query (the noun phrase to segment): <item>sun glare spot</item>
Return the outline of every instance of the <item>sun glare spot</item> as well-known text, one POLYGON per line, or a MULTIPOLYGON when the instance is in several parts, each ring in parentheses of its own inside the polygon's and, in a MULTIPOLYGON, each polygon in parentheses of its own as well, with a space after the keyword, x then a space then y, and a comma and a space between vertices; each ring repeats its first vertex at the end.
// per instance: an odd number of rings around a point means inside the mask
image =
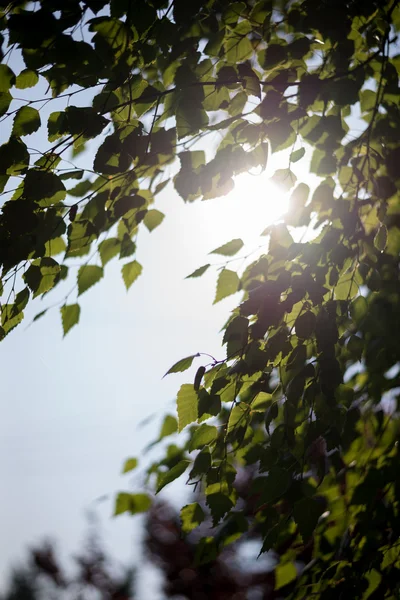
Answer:
POLYGON ((234 219, 237 224, 237 229, 245 243, 254 243, 254 240, 259 237, 261 233, 267 226, 279 221, 284 216, 288 209, 289 203, 290 192, 286 192, 280 189, 278 185, 271 181, 269 176, 264 173, 260 175, 254 175, 246 173, 236 178, 235 183, 235 188, 227 197, 229 204, 229 219, 234 219))

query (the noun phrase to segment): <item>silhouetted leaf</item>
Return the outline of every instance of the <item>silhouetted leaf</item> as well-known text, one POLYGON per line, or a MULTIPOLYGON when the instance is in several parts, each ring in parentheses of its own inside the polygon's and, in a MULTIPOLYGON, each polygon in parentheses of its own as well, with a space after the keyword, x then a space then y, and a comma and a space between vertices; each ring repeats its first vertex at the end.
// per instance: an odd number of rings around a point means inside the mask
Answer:
POLYGON ((195 358, 199 356, 199 352, 197 354, 189 356, 180 360, 176 363, 165 373, 164 377, 169 374, 174 373, 182 372, 190 368, 194 359, 195 358))
POLYGON ((192 273, 186 277, 186 279, 190 278, 194 278, 199 277, 205 273, 206 271, 210 266, 210 264, 207 264, 197 269, 192 273))

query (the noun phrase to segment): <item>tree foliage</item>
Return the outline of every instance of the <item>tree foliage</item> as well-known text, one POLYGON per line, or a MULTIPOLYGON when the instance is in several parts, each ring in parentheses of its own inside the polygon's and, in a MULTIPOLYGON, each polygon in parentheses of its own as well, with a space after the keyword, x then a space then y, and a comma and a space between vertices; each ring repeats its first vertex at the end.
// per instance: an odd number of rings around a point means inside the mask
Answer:
MULTIPOLYGON (((225 360, 205 358, 193 381, 183 385, 177 395, 178 422, 171 415, 164 425, 159 439, 190 426, 179 445, 170 445, 164 457, 149 468, 149 478, 157 491, 181 475, 205 490, 206 508, 220 532, 198 542, 198 561, 203 563, 255 525, 262 531, 261 553, 286 544, 276 569, 276 588, 295 582, 286 597, 394 598, 398 592, 400 513, 397 470, 399 426, 396 395, 400 349, 398 337, 400 306, 399 269, 400 233, 400 140, 398 31, 400 27, 400 10, 398 1, 247 0, 141 1, 139 10, 129 0, 41 1, 33 5, 20 1, 1 3, 5 60, 14 48, 19 49, 24 65, 17 73, 4 61, 0 69, 0 112, 12 122, 10 138, 0 148, 0 179, 7 195, 0 219, 0 253, 4 294, 1 337, 21 322, 26 304, 69 279, 70 260, 79 262, 77 292, 80 296, 102 278, 106 263, 118 256, 123 261, 122 276, 128 289, 142 271, 135 257, 137 233, 143 225, 151 231, 161 223, 163 215, 150 206, 171 177, 177 193, 187 202, 228 194, 240 172, 265 169, 270 152, 287 151, 272 180, 290 192, 291 209, 283 219, 263 232, 269 239, 269 251, 238 273, 228 258, 241 250, 241 240, 235 239, 213 251, 228 259, 218 275, 215 303, 240 290, 243 299, 224 327, 225 360), (254 465, 258 473, 250 489, 255 504, 251 513, 241 510, 235 485, 237 469, 254 465), (53 98, 64 99, 66 105, 43 121, 35 89, 44 79, 53 98), (321 179, 313 191, 306 181, 297 181, 292 164, 304 162, 306 148, 312 148, 310 171, 321 179), (26 137, 47 126, 49 147, 37 157, 26 137), (84 150, 97 144, 92 169, 78 162, 84 150), (315 235, 303 239, 297 232, 312 223, 315 235), (17 90, 32 88, 30 99, 20 102, 17 90), (301 561, 308 548, 309 562, 301 561)), ((70 300, 60 306, 65 335, 81 318, 78 304, 70 300)), ((194 506, 183 513, 186 530, 199 523, 200 512, 194 506)), ((191 356, 170 368, 175 373, 191 365, 191 356)), ((200 277, 210 266, 205 264, 188 277, 200 277)))

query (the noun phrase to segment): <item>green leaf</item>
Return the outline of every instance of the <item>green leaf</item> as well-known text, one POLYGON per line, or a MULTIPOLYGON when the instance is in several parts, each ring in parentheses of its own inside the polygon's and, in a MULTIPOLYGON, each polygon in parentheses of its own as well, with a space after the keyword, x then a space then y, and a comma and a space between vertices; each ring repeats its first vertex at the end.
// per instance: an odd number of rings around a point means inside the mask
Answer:
POLYGON ((186 277, 186 279, 191 278, 195 278, 199 277, 205 273, 210 266, 210 264, 203 265, 205 266, 200 267, 186 277))
POLYGON ((302 159, 305 154, 305 148, 303 147, 295 151, 293 151, 290 155, 290 163, 295 163, 302 159))
POLYGON ((82 197, 86 195, 93 187, 93 183, 89 180, 85 180, 80 182, 72 188, 68 190, 68 194, 71 196, 76 197, 82 197))
POLYGON ((136 458, 130 458, 125 461, 124 466, 122 472, 124 474, 133 470, 137 467, 138 463, 138 459, 136 458))
POLYGON ((306 311, 298 316, 295 322, 295 328, 296 334, 299 338, 304 339, 309 339, 313 334, 315 330, 316 322, 316 318, 315 314, 310 311, 306 311))
POLYGON ((61 307, 60 311, 61 313, 64 336, 67 334, 74 325, 78 324, 80 316, 80 308, 79 304, 74 304, 70 305, 65 305, 61 307))
POLYGON ((99 252, 103 268, 112 258, 118 255, 121 249, 121 242, 116 238, 109 238, 102 241, 99 245, 99 252))
POLYGON ((161 224, 165 217, 164 213, 160 211, 155 209, 148 210, 143 220, 144 225, 145 225, 150 232, 152 231, 161 224))
POLYGON ((240 282, 239 278, 236 272, 224 268, 220 273, 217 283, 216 295, 214 300, 214 304, 215 304, 226 297, 233 294, 238 291, 238 287, 240 282))
POLYGON ((151 498, 147 494, 143 493, 132 494, 125 492, 121 492, 117 495, 114 515, 117 516, 126 512, 133 514, 143 513, 148 511, 151 506, 152 502, 151 498))
POLYGON ((15 84, 16 88, 20 89, 24 89, 28 88, 33 87, 38 83, 39 79, 37 72, 30 69, 23 69, 19 74, 16 79, 16 83, 15 84))
POLYGON ((14 120, 12 134, 18 137, 31 134, 38 130, 41 124, 40 114, 35 108, 28 106, 22 106, 17 112, 14 120))
POLYGON ((196 546, 194 562, 195 566, 199 566, 204 565, 216 560, 218 555, 218 546, 214 536, 208 536, 200 539, 196 546))
POLYGON ((374 240, 374 244, 377 249, 381 252, 382 252, 386 249, 387 243, 388 235, 386 226, 382 223, 378 231, 375 236, 374 240))
POLYGON ((220 254, 226 256, 232 256, 242 249, 243 245, 242 239, 234 239, 229 242, 225 244, 210 252, 210 254, 220 254))
POLYGON ((36 203, 42 207, 48 207, 54 204, 61 203, 65 198, 66 194, 66 190, 64 185, 60 178, 54 173, 48 171, 46 172, 39 169, 31 169, 25 174, 24 187, 24 196, 31 201, 36 203))
POLYGON ((0 93, 7 93, 12 86, 14 85, 16 80, 14 72, 7 65, 3 63, 4 64, 0 64, 0 93))
POLYGON ((159 436, 159 440, 160 440, 178 431, 178 423, 176 418, 171 415, 166 415, 163 422, 160 432, 159 436))
POLYGON ((13 98, 9 92, 0 92, 0 117, 6 114, 9 108, 13 98))
POLYGON ((218 431, 216 427, 205 424, 203 424, 195 430, 190 439, 189 444, 189 453, 196 449, 201 449, 205 446, 213 443, 217 439, 218 435, 218 431))
POLYGON ((200 366, 197 371, 195 376, 194 383, 194 388, 196 392, 199 391, 201 385, 202 379, 206 371, 206 369, 204 366, 200 366))
POLYGON ((284 494, 287 490, 290 484, 291 480, 290 473, 284 469, 277 466, 273 466, 269 471, 265 483, 265 487, 263 495, 263 500, 267 502, 271 502, 276 500, 284 494))
POLYGON ((156 493, 158 493, 167 485, 172 482, 183 474, 191 463, 189 460, 182 460, 178 463, 167 472, 160 475, 157 485, 156 493))
POLYGON ((275 590, 281 589, 283 587, 287 585, 293 581, 297 578, 297 571, 296 566, 292 563, 288 563, 284 564, 279 564, 275 569, 275 590))
POLYGON ((87 291, 87 290, 101 280, 104 274, 103 268, 98 266, 92 265, 84 265, 79 268, 77 280, 78 286, 78 295, 80 295, 87 291))
POLYGON ((180 389, 177 396, 178 427, 179 432, 183 430, 189 424, 197 420, 198 416, 198 397, 193 385, 191 384, 183 384, 180 389))
POLYGON ((126 264, 122 268, 122 275, 127 291, 134 282, 140 275, 142 271, 142 265, 135 260, 131 262, 126 264))
POLYGON ((366 298, 361 295, 353 300, 350 306, 350 314, 353 320, 359 325, 362 323, 363 319, 367 316, 368 312, 368 304, 366 298))
POLYGON ((272 396, 273 395, 265 392, 260 392, 256 397, 251 404, 251 411, 254 412, 260 412, 264 413, 267 408, 271 405, 272 396))
POLYGON ((231 498, 220 492, 215 492, 217 493, 208 494, 206 500, 207 504, 210 509, 213 521, 214 528, 226 514, 233 508, 234 504, 231 499, 231 498))
POLYGON ((359 290, 359 280, 355 272, 350 272, 340 277, 339 281, 335 288, 335 295, 338 300, 349 300, 353 298, 357 294, 359 290))
POLYGON ((229 322, 224 334, 223 340, 223 344, 227 343, 227 357, 232 358, 236 354, 242 350, 248 341, 248 327, 249 323, 248 319, 242 316, 236 316, 229 322))
POLYGON ((182 525, 182 529, 184 533, 188 533, 197 527, 203 522, 204 518, 204 512, 200 505, 196 502, 191 504, 190 504, 183 507, 180 512, 180 516, 182 525))
POLYGON ((199 352, 197 354, 186 357, 182 359, 177 362, 165 373, 164 377, 169 374, 174 373, 182 372, 185 371, 190 368, 194 359, 195 358, 200 356, 199 352))
POLYGON ((304 498, 295 503, 293 510, 293 518, 298 527, 300 535, 301 535, 304 543, 307 543, 312 536, 317 525, 319 517, 324 511, 324 507, 323 502, 321 503, 312 498, 304 498))

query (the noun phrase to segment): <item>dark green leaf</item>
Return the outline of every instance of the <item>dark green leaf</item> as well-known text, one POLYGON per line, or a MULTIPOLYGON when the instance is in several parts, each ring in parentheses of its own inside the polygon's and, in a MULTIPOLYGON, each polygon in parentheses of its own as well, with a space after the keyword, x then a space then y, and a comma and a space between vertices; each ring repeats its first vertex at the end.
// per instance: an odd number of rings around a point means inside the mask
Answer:
POLYGON ((292 152, 290 156, 290 161, 291 163, 295 163, 302 159, 305 153, 305 149, 304 147, 292 152))
POLYGON ((15 84, 16 78, 14 73, 7 64, 0 64, 0 93, 7 93, 11 87, 15 84))
POLYGON ((201 385, 201 382, 206 370, 207 369, 203 366, 200 366, 197 371, 195 377, 194 383, 194 387, 195 391, 198 391, 201 385))
POLYGON ((207 264, 197 269, 192 273, 185 278, 194 278, 199 277, 205 273, 210 266, 210 264, 207 264))
POLYGON ((180 360, 176 363, 165 373, 164 377, 169 374, 174 373, 182 372, 185 371, 190 368, 194 359, 195 358, 199 356, 200 356, 198 352, 197 354, 189 356, 180 360))
POLYGON ((319 518, 324 511, 325 510, 323 502, 319 502, 312 498, 304 498, 296 502, 293 508, 293 517, 298 527, 301 536, 302 536, 304 543, 307 543, 313 534, 319 518))

